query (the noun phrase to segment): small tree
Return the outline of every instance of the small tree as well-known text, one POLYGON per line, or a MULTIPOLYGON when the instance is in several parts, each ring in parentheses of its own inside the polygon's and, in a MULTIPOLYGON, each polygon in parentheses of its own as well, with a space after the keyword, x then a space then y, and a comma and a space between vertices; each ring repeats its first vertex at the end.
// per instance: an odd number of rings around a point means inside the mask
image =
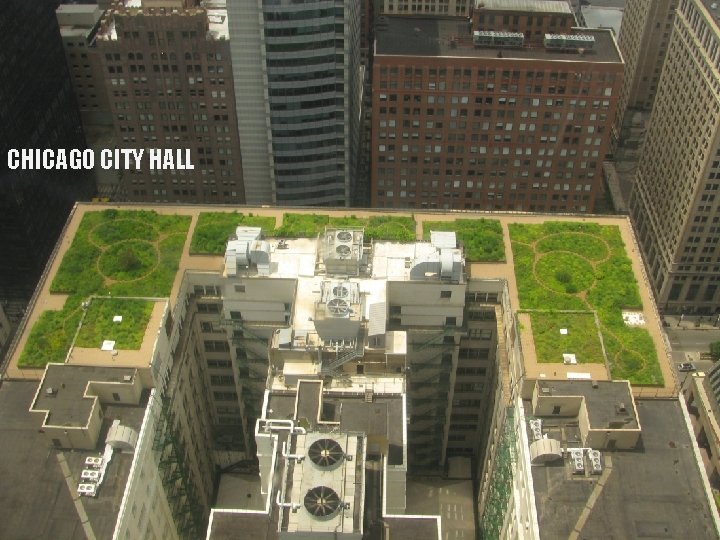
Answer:
POLYGON ((720 341, 716 341, 718 342, 712 342, 709 347, 710 354, 714 361, 715 360, 720 360, 720 341))
POLYGON ((126 248, 119 254, 118 259, 118 264, 121 270, 128 271, 128 272, 138 270, 142 264, 140 260, 135 251, 130 248, 126 248))

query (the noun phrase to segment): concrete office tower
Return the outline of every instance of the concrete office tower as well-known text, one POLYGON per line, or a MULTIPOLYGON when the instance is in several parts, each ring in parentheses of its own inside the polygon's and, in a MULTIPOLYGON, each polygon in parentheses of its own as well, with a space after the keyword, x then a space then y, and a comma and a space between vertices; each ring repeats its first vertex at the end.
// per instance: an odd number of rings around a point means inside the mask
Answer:
POLYGON ((208 0, 200 3, 193 0, 122 0, 114 3, 100 22, 93 53, 99 55, 108 98, 111 103, 117 147, 189 149, 194 170, 149 170, 149 159, 144 159, 142 171, 126 170, 122 176, 120 197, 132 201, 230 203, 245 202, 240 149, 237 131, 225 0, 208 0))
POLYGON ((678 0, 628 0, 625 7, 618 42, 619 47, 626 65, 625 78, 621 92, 615 123, 618 135, 622 126, 626 110, 633 109, 649 111, 652 107, 658 87, 661 72, 672 30, 674 15, 678 0))
POLYGON ((623 63, 611 31, 592 29, 571 30, 574 19, 567 4, 560 2, 524 2, 525 11, 509 16, 506 4, 485 1, 485 8, 475 11, 473 31, 464 19, 385 17, 376 27, 376 45, 373 69, 372 207, 434 208, 568 212, 592 212, 602 187, 602 161, 609 148, 611 126, 622 82, 623 63))
POLYGON ((709 2, 685 0, 679 3, 674 27, 638 167, 630 200, 630 208, 658 306, 666 312, 718 313, 718 286, 720 278, 720 209, 718 198, 720 183, 720 103, 717 94, 720 78, 717 51, 720 46, 720 33, 717 20, 718 10, 709 2))
POLYGON ((0 169, 0 236, 3 245, 0 260, 0 301, 5 302, 4 311, 13 325, 19 322, 75 201, 89 199, 95 193, 92 178, 83 171, 9 169, 7 165, 8 150, 25 148, 50 149, 85 148, 85 139, 63 52, 62 42, 55 14, 57 3, 50 0, 27 2, 13 0, 3 4, 3 13, 0 17, 0 99, 0 153, 3 165, 0 169))
POLYGON ((103 68, 101 59, 95 48, 98 26, 103 13, 99 6, 94 4, 62 4, 55 10, 73 86, 80 110, 82 121, 85 126, 97 124, 111 125, 113 120, 111 107, 105 87, 106 74, 103 68))
POLYGON ((237 114, 243 158, 243 169, 248 203, 256 204, 348 206, 355 186, 359 146, 360 108, 362 77, 360 62, 360 36, 361 2, 348 0, 293 2, 289 0, 258 2, 230 0, 228 4, 237 114))

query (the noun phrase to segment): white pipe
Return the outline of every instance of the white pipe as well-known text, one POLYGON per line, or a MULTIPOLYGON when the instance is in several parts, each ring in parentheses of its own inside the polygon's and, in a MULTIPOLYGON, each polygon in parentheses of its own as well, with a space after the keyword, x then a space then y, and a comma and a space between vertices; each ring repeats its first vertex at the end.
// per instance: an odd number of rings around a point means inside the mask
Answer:
POLYGON ((265 431, 273 430, 286 430, 295 433, 306 434, 306 429, 299 426, 295 426, 294 421, 290 419, 262 419, 265 423, 265 431))
POLYGON ((305 456, 301 454, 291 454, 287 453, 287 441, 283 441, 282 455, 287 459, 294 459, 300 462, 304 460, 305 456))
POLYGON ((276 496, 276 503, 279 507, 284 508, 299 509, 300 505, 296 503, 287 503, 281 502, 280 497, 281 499, 281 492, 279 489, 276 496))

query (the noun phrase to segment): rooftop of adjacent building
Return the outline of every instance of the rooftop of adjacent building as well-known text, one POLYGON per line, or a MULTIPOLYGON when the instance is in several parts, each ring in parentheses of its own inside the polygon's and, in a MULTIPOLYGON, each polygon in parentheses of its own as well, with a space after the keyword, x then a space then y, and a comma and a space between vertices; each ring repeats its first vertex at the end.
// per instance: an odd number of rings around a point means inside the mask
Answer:
MULTIPOLYGON (((716 534, 714 522, 706 494, 699 486, 703 485, 681 405, 677 400, 637 400, 637 410, 643 427, 641 448, 631 451, 603 452, 604 470, 600 476, 573 475, 566 460, 531 467, 541 539, 567 538, 575 531, 582 538, 623 538, 630 537, 677 538, 713 538, 716 534)), ((557 420, 558 429, 570 438, 574 428, 557 420)))
POLYGON ((76 427, 83 427, 87 425, 91 411, 96 404, 96 395, 91 387, 93 383, 108 383, 131 384, 137 375, 137 370, 132 368, 83 366, 58 364, 48 364, 43 379, 38 387, 37 394, 32 406, 33 411, 48 411, 47 423, 55 426, 76 427))
POLYGON ((599 429, 610 428, 614 422, 622 421, 624 429, 637 429, 639 426, 633 405, 633 398, 630 385, 625 381, 593 381, 583 380, 549 381, 538 380, 539 395, 546 396, 576 396, 584 398, 591 429, 599 429))
POLYGON ((500 11, 517 11, 525 13, 531 12, 540 13, 554 13, 567 14, 571 13, 570 7, 568 3, 564 1, 559 2, 555 0, 477 0, 475 3, 476 9, 481 9, 489 11, 499 10, 500 11))
MULTIPOLYGON (((375 31, 376 43, 375 52, 376 56, 400 56, 490 58, 549 61, 601 63, 614 63, 621 64, 623 61, 616 42, 610 30, 600 29, 579 28, 574 31, 574 35, 587 35, 594 38, 594 45, 590 48, 585 48, 582 52, 550 49, 540 46, 525 45, 521 47, 475 46, 473 42, 473 34, 471 26, 466 18, 430 18, 410 16, 386 16, 383 24, 378 24, 375 31)), ((564 2, 547 2, 559 4, 564 2)))
POLYGON ((229 24, 227 15, 226 0, 202 0, 198 2, 185 0, 117 0, 105 14, 106 19, 98 32, 98 40, 117 41, 118 37, 116 25, 113 15, 117 13, 130 14, 141 12, 151 16, 182 15, 182 14, 195 15, 204 10, 207 15, 208 27, 206 40, 229 40, 229 24))
POLYGON ((38 430, 38 416, 28 411, 37 390, 37 382, 4 381, 0 389, 0 430, 4 435, 0 438, 1 472, 3 479, 3 495, 8 504, 0 505, 0 537, 57 538, 79 540, 92 536, 99 538, 112 538, 118 511, 129 475, 133 454, 115 451, 106 469, 104 479, 95 497, 78 497, 76 490, 87 457, 99 457, 104 451, 104 441, 113 419, 122 419, 123 424, 139 431, 145 410, 146 395, 138 406, 109 406, 104 409, 105 417, 99 438, 100 443, 94 451, 74 450, 56 450, 48 446, 47 437, 38 430))

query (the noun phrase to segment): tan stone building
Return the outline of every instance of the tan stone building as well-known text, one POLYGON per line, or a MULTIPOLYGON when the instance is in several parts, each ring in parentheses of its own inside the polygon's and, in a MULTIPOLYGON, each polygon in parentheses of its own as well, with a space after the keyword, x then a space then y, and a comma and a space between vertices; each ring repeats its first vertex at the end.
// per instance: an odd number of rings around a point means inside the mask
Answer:
POLYGON ((629 0, 625 7, 618 43, 626 65, 625 80, 622 88, 616 121, 616 131, 620 131, 626 109, 651 110, 656 95, 662 67, 670 39, 677 0, 629 0))
POLYGON ((717 198, 720 187, 720 100, 717 95, 720 90, 720 33, 712 3, 698 0, 685 0, 679 3, 668 51, 635 180, 630 206, 651 282, 660 308, 668 312, 714 313, 718 311, 718 284, 720 268, 720 209, 717 198))
POLYGON ((111 124, 113 134, 101 144, 105 148, 151 148, 188 150, 194 170, 149 170, 149 160, 143 160, 142 170, 121 170, 117 180, 117 187, 113 196, 121 200, 152 202, 244 203, 245 198, 233 84, 227 15, 224 0, 170 0, 161 2, 149 0, 121 0, 115 2, 104 12, 96 6, 62 6, 57 12, 66 53, 86 129, 93 124, 111 124))

